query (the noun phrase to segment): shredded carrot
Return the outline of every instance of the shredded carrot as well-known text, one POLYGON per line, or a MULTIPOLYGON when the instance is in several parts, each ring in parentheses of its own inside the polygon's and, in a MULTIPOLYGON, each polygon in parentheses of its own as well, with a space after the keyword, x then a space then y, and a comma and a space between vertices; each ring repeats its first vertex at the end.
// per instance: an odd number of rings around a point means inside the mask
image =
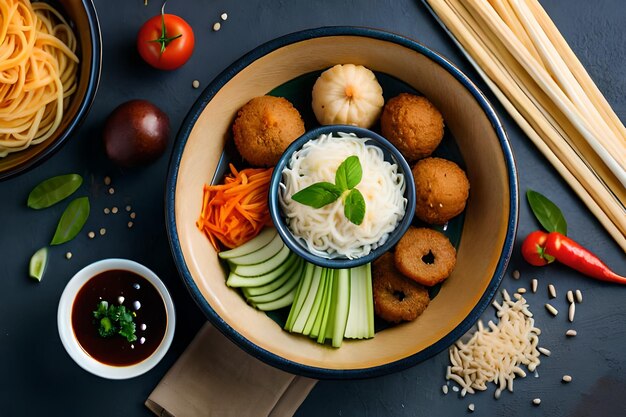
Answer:
POLYGON ((233 248, 241 245, 254 237, 267 225, 272 225, 267 202, 269 186, 273 168, 265 169, 257 169, 249 168, 238 171, 231 163, 230 166, 231 173, 226 175, 222 184, 204 186, 203 204, 200 216, 196 224, 199 229, 205 233, 216 250, 221 250, 218 241, 228 248, 233 248))

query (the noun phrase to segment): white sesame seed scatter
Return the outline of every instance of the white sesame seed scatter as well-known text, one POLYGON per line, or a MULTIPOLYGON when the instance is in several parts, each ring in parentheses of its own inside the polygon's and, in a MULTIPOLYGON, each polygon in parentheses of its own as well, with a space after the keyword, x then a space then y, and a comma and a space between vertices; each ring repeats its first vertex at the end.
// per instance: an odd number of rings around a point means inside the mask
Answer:
POLYGON ((575 305, 572 301, 569 306, 568 318, 570 322, 572 322, 574 321, 575 311, 575 305))
POLYGON ((114 206, 115 207, 112 207, 111 211, 113 214, 117 214, 118 212, 118 208, 114 206))
POLYGON ((577 302, 580 303, 582 303, 583 299, 582 293, 578 288, 575 292, 577 302))
POLYGON ((142 323, 140 327, 141 330, 144 331, 147 329, 147 325, 144 323, 142 323))
POLYGON ((540 347, 539 346, 538 351, 545 356, 549 357, 551 355, 551 351, 546 348, 542 347, 540 347))
POLYGON ((566 331, 565 335, 569 337, 575 337, 577 335, 577 331, 572 329, 570 329, 566 331))
POLYGON ((125 297, 121 296, 118 297, 118 302, 119 304, 123 304, 124 300, 125 302, 125 297))
POLYGON ((129 205, 128 204, 125 208, 126 211, 129 212, 131 211, 132 207, 129 205))
POLYGON ((444 395, 447 395, 449 391, 448 392, 448 387, 447 385, 443 385, 442 387, 442 391, 444 395))
POLYGON ((213 28, 214 31, 219 31, 221 27, 221 24, 219 22, 215 22, 217 23, 214 23, 213 28))
POLYGON ((65 255, 66 259, 68 259, 68 260, 72 258, 72 254, 71 252, 67 252, 65 255))
POLYGON ((222 13, 220 17, 221 17, 222 21, 226 21, 228 18, 228 14, 226 13, 222 13))
POLYGON ((146 339, 144 338, 146 337, 141 337, 139 340, 140 344, 144 344, 146 339))
POLYGON ((111 195, 112 195, 116 192, 115 191, 113 187, 111 187, 108 189, 108 193, 111 195))
POLYGON ((541 401, 541 399, 540 398, 536 398, 532 400, 532 403, 535 405, 540 405, 541 401))
POLYGON ((109 176, 105 176, 104 179, 104 184, 108 186, 109 185, 111 184, 111 178, 109 176))
POLYGON ((88 233, 88 237, 91 239, 95 238, 95 232, 91 231, 88 233))
POLYGON ((102 236, 106 234, 106 230, 105 228, 101 228, 99 231, 100 235, 102 236))
POLYGON ((572 377, 569 375, 565 375, 562 377, 562 381, 565 383, 568 383, 572 381, 572 377))
POLYGON ((495 390, 494 395, 494 397, 497 401, 500 398, 501 394, 501 389, 499 388, 495 390))
POLYGON ((132 306, 135 311, 139 310, 141 307, 141 303, 138 301, 134 301, 132 306))
POLYGON ((131 214, 129 215, 131 219, 135 219, 136 218, 136 214, 135 212, 131 212, 133 213, 129 213, 131 214))
POLYGON ((134 349, 134 344, 131 344, 131 349, 134 349))
POLYGON ((108 208, 104 208, 103 211, 105 215, 106 215, 110 214, 111 210, 108 208))
POLYGON ((127 227, 130 228, 132 228, 134 224, 132 223, 134 222, 130 221, 127 223, 127 227))
POLYGON ((459 390, 460 389, 456 386, 453 386, 452 389, 454 392, 458 392, 459 390))
POLYGON ((558 310, 550 304, 546 303, 545 306, 546 309, 554 316, 556 316, 558 314, 558 310))
POLYGON ((556 289, 554 285, 553 284, 549 284, 548 287, 548 291, 551 299, 552 298, 556 298, 556 289))
POLYGON ((471 402, 468 406, 468 410, 471 412, 474 412, 475 408, 475 405, 472 403, 471 402))
POLYGON ((536 293, 538 285, 538 280, 536 279, 532 279, 531 284, 531 289, 533 293, 536 293))
POLYGON ((133 287, 135 290, 139 290, 141 288, 140 285, 141 284, 135 283, 134 282, 133 287))
POLYGON ((567 297, 566 295, 567 300, 569 303, 573 303, 574 301, 574 297, 572 289, 567 291, 567 297))
POLYGON ((199 80, 195 80, 192 82, 192 86, 194 89, 198 89, 200 87, 200 83, 199 80))
POLYGON ((519 280, 521 275, 519 270, 514 270, 512 273, 512 277, 517 280, 518 278, 519 280))
POLYGON ((517 292, 520 294, 524 294, 528 291, 526 289, 522 287, 523 288, 518 288, 517 292))

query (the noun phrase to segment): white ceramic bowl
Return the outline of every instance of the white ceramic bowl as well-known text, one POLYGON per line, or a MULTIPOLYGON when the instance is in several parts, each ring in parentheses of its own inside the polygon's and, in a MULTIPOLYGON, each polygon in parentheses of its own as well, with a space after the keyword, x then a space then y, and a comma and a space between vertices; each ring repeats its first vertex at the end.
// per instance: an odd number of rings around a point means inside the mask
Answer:
POLYGON ((60 299, 57 318, 59 334, 63 345, 70 356, 77 364, 90 373, 108 379, 127 379, 141 375, 153 368, 163 358, 170 346, 173 339, 175 327, 175 314, 173 302, 169 293, 163 283, 154 272, 139 263, 129 260, 112 258, 95 262, 85 267, 75 274, 68 283, 60 299), (116 366, 108 365, 98 361, 88 354, 80 345, 73 330, 71 317, 74 300, 83 285, 96 275, 109 270, 125 270, 138 274, 153 284, 160 294, 165 305, 167 321, 164 337, 157 349, 147 358, 140 362, 129 366, 116 366))

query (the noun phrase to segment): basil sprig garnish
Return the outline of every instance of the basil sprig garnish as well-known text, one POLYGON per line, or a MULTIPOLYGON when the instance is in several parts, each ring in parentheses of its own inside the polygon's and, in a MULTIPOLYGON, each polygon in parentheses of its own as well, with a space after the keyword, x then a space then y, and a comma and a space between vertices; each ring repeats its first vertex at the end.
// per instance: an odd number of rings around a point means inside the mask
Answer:
POLYGON ((31 209, 41 209, 49 207, 63 200, 75 192, 81 185, 83 181, 82 177, 77 174, 69 174, 52 177, 46 180, 37 185, 29 194, 27 204, 31 209))
POLYGON ((548 198, 537 192, 529 189, 526 194, 530 206, 536 218, 544 229, 549 232, 555 231, 567 236, 567 223, 560 209, 551 201, 548 198))
POLYGON ((81 197, 74 200, 67 206, 60 219, 56 230, 50 245, 58 245, 70 241, 79 233, 89 217, 90 207, 88 197, 81 197))
POLYGON ((299 191, 292 196, 293 200, 305 205, 315 208, 320 208, 332 203, 344 195, 344 214, 348 220, 354 224, 359 225, 363 222, 366 208, 364 198, 358 189, 355 188, 360 182, 362 178, 362 168, 358 156, 350 156, 343 161, 338 168, 335 175, 335 184, 328 182, 321 182, 315 183, 299 191))

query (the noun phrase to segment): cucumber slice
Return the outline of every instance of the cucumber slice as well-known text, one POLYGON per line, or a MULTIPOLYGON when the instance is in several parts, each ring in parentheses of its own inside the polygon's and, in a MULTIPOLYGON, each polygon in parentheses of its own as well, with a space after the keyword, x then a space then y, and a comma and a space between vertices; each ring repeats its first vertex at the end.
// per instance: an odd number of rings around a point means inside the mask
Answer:
POLYGON ((242 256, 229 258, 230 262, 236 265, 252 265, 259 264, 271 258, 277 254, 284 247, 284 243, 277 233, 272 240, 265 246, 258 250, 242 256))
POLYGON ((230 250, 219 252, 218 256, 223 259, 227 259, 236 257, 240 257, 257 251, 270 243, 277 234, 276 228, 265 228, 255 237, 242 245, 230 250))
POLYGON ((350 293, 349 270, 345 269, 339 269, 337 279, 338 283, 337 290, 337 300, 333 326, 332 339, 332 346, 337 348, 341 346, 345 332, 347 322, 350 298, 350 293))
MULTIPOLYGON (((248 288, 244 288, 243 291, 248 301, 254 304, 265 303, 277 300, 293 290, 295 295, 296 288, 302 277, 302 273, 301 268, 296 268, 285 274, 284 276, 288 278, 284 283, 275 290, 271 292, 255 296, 248 295, 248 288)), ((301 266, 300 261, 297 266, 301 266)), ((277 280, 273 282, 280 281, 277 280)))
POLYGON ((38 281, 41 281, 47 265, 47 258, 48 252, 47 247, 43 247, 34 253, 30 260, 29 265, 29 273, 30 277, 38 281))
POLYGON ((298 269, 302 269, 304 261, 303 259, 298 257, 294 252, 288 258, 285 264, 289 264, 289 265, 284 274, 275 280, 267 284, 256 287, 244 287, 244 295, 252 297, 258 296, 272 292, 276 290, 286 283, 290 276, 298 269))
POLYGON ((255 307, 260 310, 264 311, 268 311, 277 310, 281 308, 287 307, 293 303, 296 291, 294 286, 293 290, 277 300, 271 302, 265 303, 256 304, 255 307))
POLYGON ((304 268, 303 277, 298 286, 297 289, 294 301, 290 310, 284 329, 291 332, 295 321, 300 311, 308 293, 309 288, 311 284, 314 268, 312 264, 305 262, 304 268))
POLYGON ((332 270, 327 281, 327 293, 325 297, 326 301, 320 323, 319 329, 315 329, 314 325, 314 331, 317 330, 317 342, 322 344, 325 342, 327 329, 328 329, 329 318, 332 312, 332 307, 334 303, 334 291, 337 273, 336 270, 332 270))
POLYGON ((322 304, 327 277, 329 273, 333 273, 329 269, 323 268, 320 280, 320 284, 317 290, 311 311, 310 311, 307 319, 302 333, 308 336, 311 332, 319 311, 322 304))
POLYGON ((320 285, 322 273, 324 268, 318 266, 314 266, 313 273, 310 286, 303 304, 295 319, 291 332, 302 333, 312 308, 320 285))
POLYGON ((374 316, 373 295, 372 284, 371 263, 369 263, 365 265, 366 275, 366 297, 365 301, 367 312, 367 321, 368 325, 367 330, 367 337, 371 338, 375 336, 374 316))
POLYGON ((250 265, 239 265, 232 271, 237 275, 248 277, 258 277, 267 274, 282 265, 287 259, 291 252, 287 246, 283 246, 281 250, 271 258, 261 263, 250 265))
MULTIPOLYGON (((364 281, 365 277, 358 268, 352 268, 350 271, 350 295, 348 317, 344 337, 349 338, 359 338, 361 321, 360 319, 363 312, 363 307, 365 307, 361 300, 363 296, 360 284, 364 281)), ((365 288, 363 284, 363 289, 365 288)))
POLYGON ((266 285, 280 278, 287 270, 292 265, 288 262, 284 262, 282 265, 268 273, 260 276, 253 277, 241 276, 235 273, 231 270, 226 282, 227 286, 234 287, 257 287, 266 285))
POLYGON ((322 321, 329 302, 330 295, 332 291, 332 287, 334 275, 334 270, 330 269, 326 269, 326 279, 325 284, 323 289, 322 300, 319 308, 316 315, 313 325, 308 335, 312 338, 317 339, 320 334, 321 330, 322 321))

